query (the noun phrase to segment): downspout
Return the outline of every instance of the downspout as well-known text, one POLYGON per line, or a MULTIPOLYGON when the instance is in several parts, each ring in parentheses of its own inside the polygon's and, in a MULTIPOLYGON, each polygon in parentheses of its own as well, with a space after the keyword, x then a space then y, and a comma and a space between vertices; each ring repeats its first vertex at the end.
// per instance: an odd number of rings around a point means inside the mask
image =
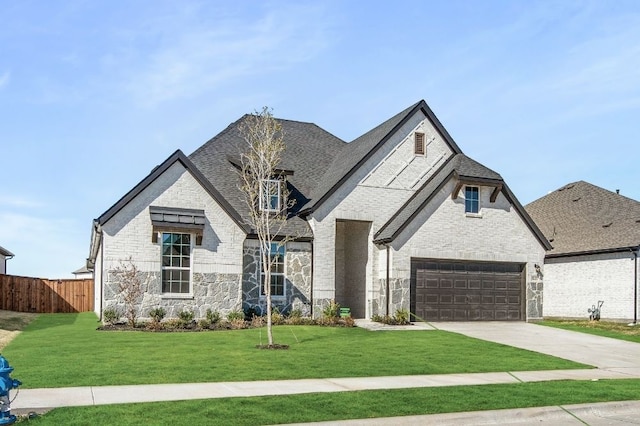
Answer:
MULTIPOLYGON (((101 267, 100 276, 100 321, 104 320, 103 319, 103 310, 104 290, 103 286, 104 266, 104 240, 101 233, 100 244, 100 269, 101 267)), ((94 275, 95 277, 95 270, 94 275)))
POLYGON ((314 274, 314 250, 315 240, 312 240, 311 245, 311 266, 310 287, 310 314, 311 318, 314 318, 313 314, 314 308, 314 293, 313 284, 314 278, 313 280, 314 274))
POLYGON ((638 251, 640 251, 640 246, 633 252, 634 256, 634 317, 632 325, 637 325, 638 300, 638 251))
POLYGON ((389 316, 390 306, 390 247, 388 243, 386 246, 386 296, 385 294, 386 300, 386 316, 388 317, 389 316))

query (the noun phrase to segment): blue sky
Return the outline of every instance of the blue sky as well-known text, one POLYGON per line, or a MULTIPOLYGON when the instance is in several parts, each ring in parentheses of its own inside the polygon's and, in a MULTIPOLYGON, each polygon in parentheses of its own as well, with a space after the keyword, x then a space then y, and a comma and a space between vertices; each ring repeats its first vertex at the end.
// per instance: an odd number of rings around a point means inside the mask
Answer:
POLYGON ((0 244, 17 255, 7 263, 9 274, 62 278, 83 265, 88 253, 92 219, 100 215, 178 148, 189 154, 242 115, 269 105, 277 117, 313 122, 348 142, 420 99, 425 99, 465 153, 500 173, 524 205, 567 183, 580 179, 640 200, 637 142, 640 120, 640 1, 515 1, 232 1, 20 1, 0 0, 0 153, 2 176, 0 191, 0 244))

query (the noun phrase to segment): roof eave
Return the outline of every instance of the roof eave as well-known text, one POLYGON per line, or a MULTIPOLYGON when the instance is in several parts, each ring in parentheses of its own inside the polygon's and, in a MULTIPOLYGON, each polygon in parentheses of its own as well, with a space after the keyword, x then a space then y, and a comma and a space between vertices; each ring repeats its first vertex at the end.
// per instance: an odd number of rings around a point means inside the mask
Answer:
POLYGON ((551 253, 546 255, 545 258, 548 259, 583 256, 588 255, 604 254, 626 252, 633 252, 640 251, 640 243, 639 245, 633 246, 618 247, 614 248, 589 250, 579 251, 564 253, 551 253))
POLYGON ((234 221, 246 233, 250 232, 250 227, 246 224, 235 210, 221 195, 181 150, 177 150, 161 164, 153 169, 145 178, 126 194, 96 220, 99 225, 103 225, 141 193, 145 189, 149 186, 175 163, 180 162, 234 221))

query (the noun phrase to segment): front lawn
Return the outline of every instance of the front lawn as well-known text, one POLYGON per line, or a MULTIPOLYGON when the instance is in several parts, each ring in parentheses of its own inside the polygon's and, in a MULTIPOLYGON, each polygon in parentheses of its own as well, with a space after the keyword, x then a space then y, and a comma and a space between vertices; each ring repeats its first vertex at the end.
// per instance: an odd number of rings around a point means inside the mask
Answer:
POLYGON ((98 321, 93 313, 76 314, 41 314, 2 352, 15 369, 11 376, 22 381, 25 388, 168 383, 235 381, 342 377, 463 373, 584 368, 587 366, 545 355, 441 331, 397 331, 373 332, 358 328, 335 328, 315 326, 275 326, 274 333, 276 343, 290 344, 290 350, 259 350, 254 347, 266 341, 265 328, 229 331, 158 333, 97 331, 98 321))
POLYGON ((581 332, 635 342, 640 344, 640 325, 630 326, 626 323, 602 321, 574 320, 546 320, 538 324, 569 330, 581 332))
POLYGON ((548 406, 637 399, 640 380, 568 381, 449 387, 326 393, 246 398, 232 398, 186 401, 62 408, 55 410, 32 422, 39 425, 79 424, 96 425, 165 425, 254 425, 299 422, 331 421, 341 419, 385 417, 543 406, 548 406))

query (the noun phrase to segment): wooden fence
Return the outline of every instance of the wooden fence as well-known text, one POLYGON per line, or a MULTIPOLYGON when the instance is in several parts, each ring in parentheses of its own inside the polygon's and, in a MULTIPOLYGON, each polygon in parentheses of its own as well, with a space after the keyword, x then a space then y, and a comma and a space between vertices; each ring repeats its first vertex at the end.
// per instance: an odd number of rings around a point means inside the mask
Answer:
POLYGON ((92 311, 94 307, 94 292, 93 279, 65 279, 55 280, 7 275, 0 274, 0 309, 21 312, 48 313, 67 313, 92 311))

